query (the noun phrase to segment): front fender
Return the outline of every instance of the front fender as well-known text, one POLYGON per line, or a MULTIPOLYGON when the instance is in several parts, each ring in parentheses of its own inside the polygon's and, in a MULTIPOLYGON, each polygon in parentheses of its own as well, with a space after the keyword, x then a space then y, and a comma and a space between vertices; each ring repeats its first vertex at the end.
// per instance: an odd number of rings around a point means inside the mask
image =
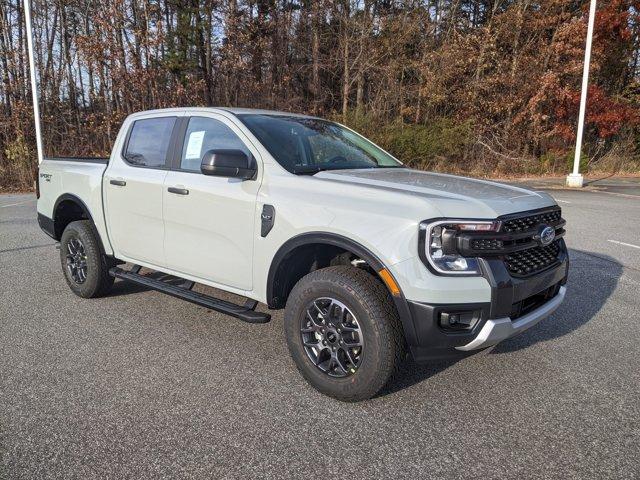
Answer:
MULTIPOLYGON (((377 272, 386 271, 395 283, 399 285, 392 273, 385 265, 379 256, 363 245, 352 239, 335 233, 315 231, 300 234, 288 240, 278 249, 271 262, 267 278, 266 292, 267 304, 272 308, 280 308, 284 306, 276 293, 276 278, 279 267, 291 252, 300 247, 307 245, 329 245, 339 247, 352 253, 367 262, 370 267, 377 272)), ((408 344, 413 344, 416 339, 416 332, 405 296, 400 288, 399 292, 394 294, 390 292, 402 323, 408 344)))

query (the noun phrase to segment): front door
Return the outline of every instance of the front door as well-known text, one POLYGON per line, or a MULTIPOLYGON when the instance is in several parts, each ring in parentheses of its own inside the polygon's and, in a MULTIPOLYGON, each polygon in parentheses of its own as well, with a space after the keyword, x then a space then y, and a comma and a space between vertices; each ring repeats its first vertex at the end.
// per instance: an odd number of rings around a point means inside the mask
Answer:
POLYGON ((236 149, 253 154, 241 137, 243 132, 218 114, 204 114, 189 118, 181 151, 177 150, 179 158, 175 169, 167 174, 164 187, 165 255, 168 268, 191 276, 243 290, 252 290, 253 247, 256 213, 256 199, 259 187, 259 180, 244 180, 203 175, 200 171, 201 158, 206 151, 214 149, 236 149))
POLYGON ((161 267, 164 263, 164 229, 162 208, 164 183, 168 167, 171 136, 178 117, 164 117, 138 119, 131 126, 122 152, 112 158, 103 178, 103 186, 109 238, 117 258, 135 262, 141 262, 161 267))

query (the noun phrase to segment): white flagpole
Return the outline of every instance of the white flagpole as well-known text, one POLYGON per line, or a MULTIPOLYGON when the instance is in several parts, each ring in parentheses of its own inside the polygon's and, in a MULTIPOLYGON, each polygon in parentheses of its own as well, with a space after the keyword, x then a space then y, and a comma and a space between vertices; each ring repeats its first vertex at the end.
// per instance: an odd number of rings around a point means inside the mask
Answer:
POLYGON ((583 177, 579 172, 582 144, 586 106, 588 85, 588 81, 593 34, 596 9, 596 0, 591 0, 590 5, 589 17, 585 51, 580 106, 579 113, 577 134, 575 152, 573 169, 572 173, 567 176, 566 182, 567 186, 574 187, 583 187, 583 177))
POLYGON ((39 106, 37 88, 35 64, 33 46, 32 26, 31 21, 30 0, 23 0, 24 6, 26 29, 30 76, 32 96, 33 108, 35 127, 36 143, 37 147, 38 163, 40 165, 43 159, 43 151, 41 134, 39 106))

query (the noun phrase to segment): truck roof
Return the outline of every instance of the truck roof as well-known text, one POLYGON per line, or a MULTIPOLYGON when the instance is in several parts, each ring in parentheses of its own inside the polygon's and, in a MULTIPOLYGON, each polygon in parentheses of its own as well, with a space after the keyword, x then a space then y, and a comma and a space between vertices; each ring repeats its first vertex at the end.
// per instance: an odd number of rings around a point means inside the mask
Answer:
POLYGON ((133 117, 142 116, 150 114, 178 112, 201 112, 204 110, 215 112, 227 112, 236 115, 250 115, 254 114, 286 116, 291 116, 309 118, 318 118, 311 116, 302 114, 280 111, 261 109, 227 107, 177 107, 175 108, 170 108, 149 110, 137 112, 130 115, 133 117))

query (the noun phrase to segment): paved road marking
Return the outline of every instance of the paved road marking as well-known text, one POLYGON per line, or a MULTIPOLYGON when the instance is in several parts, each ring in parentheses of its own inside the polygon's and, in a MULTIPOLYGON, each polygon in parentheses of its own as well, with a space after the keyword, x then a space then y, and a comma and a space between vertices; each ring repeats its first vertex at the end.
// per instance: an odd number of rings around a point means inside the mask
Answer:
POLYGON ((21 205, 36 201, 36 199, 31 199, 31 200, 5 205, 0 205, 0 208, 6 208, 8 207, 21 205))
POLYGON ((555 200, 558 202, 562 203, 571 204, 572 202, 564 200, 558 199, 556 198, 555 200))
POLYGON ((616 196, 629 198, 640 199, 640 195, 628 194, 615 192, 611 192, 602 190, 583 190, 583 191, 591 193, 600 194, 606 194, 616 196))
POLYGON ((640 246, 623 242, 609 239, 608 242, 621 245, 638 249, 640 249, 640 246))

